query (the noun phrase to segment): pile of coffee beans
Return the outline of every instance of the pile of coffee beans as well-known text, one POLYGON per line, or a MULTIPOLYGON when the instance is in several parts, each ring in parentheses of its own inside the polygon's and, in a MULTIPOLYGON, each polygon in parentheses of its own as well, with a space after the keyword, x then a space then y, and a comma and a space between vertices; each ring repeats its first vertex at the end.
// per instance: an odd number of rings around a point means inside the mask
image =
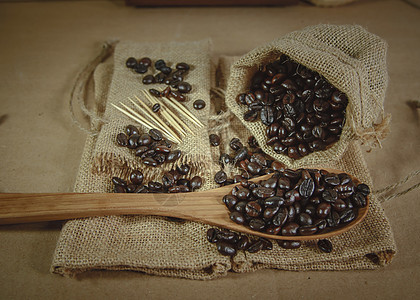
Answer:
MULTIPOLYGON (((162 59, 158 59, 154 64, 154 69, 159 72, 155 75, 149 74, 144 76, 142 80, 143 84, 154 84, 156 83, 165 84, 173 88, 172 93, 178 94, 184 94, 188 93, 192 90, 192 86, 188 82, 184 81, 184 78, 188 73, 190 69, 190 65, 184 62, 178 63, 176 64, 174 69, 168 66, 166 62, 162 59)), ((142 74, 146 73, 153 64, 151 59, 147 57, 142 58, 138 60, 133 57, 129 57, 126 62, 126 66, 134 71, 134 72, 142 74)))
POLYGON ((207 240, 211 243, 215 243, 220 254, 232 257, 236 255, 238 250, 242 250, 246 251, 250 253, 256 253, 262 250, 272 250, 273 248, 272 242, 270 240, 260 237, 256 237, 252 239, 249 239, 248 236, 239 234, 235 232, 230 231, 226 229, 219 230, 215 228, 210 228, 207 232, 207 240))
POLYGON ((266 143, 277 153, 286 155, 293 159, 299 159, 313 152, 325 150, 339 140, 345 121, 345 115, 348 102, 347 96, 329 83, 322 75, 309 69, 290 59, 287 55, 282 55, 280 59, 268 64, 256 72, 250 81, 250 88, 248 92, 239 94, 236 99, 239 104, 246 105, 248 109, 244 114, 244 120, 252 122, 260 119, 263 124, 267 126, 266 133, 267 138, 266 143))
MULTIPOLYGON (((248 144, 249 148, 242 143, 239 138, 233 138, 229 144, 230 148, 233 152, 232 154, 224 153, 221 154, 219 160, 220 165, 224 168, 229 165, 238 167, 242 170, 240 174, 235 175, 233 178, 229 178, 223 169, 216 173, 214 178, 215 182, 221 185, 226 185, 235 183, 255 177, 266 174, 274 173, 276 171, 281 171, 285 169, 285 165, 277 161, 275 161, 269 156, 264 153, 259 146, 254 136, 250 136, 248 139, 248 144)), ((210 136, 210 143, 214 146, 220 144, 220 139, 210 136)))
POLYGON ((125 128, 125 132, 119 133, 116 138, 117 144, 122 147, 126 147, 132 150, 136 156, 140 158, 143 163, 148 166, 155 167, 159 166, 167 162, 174 162, 180 158, 181 154, 181 150, 171 150, 172 146, 172 143, 164 137, 160 131, 156 129, 152 129, 147 133, 141 133, 139 129, 133 125, 129 125, 125 128))
MULTIPOLYGON (((273 245, 271 240, 261 237, 254 236, 253 238, 225 229, 210 228, 207 232, 207 240, 211 243, 216 244, 219 253, 225 256, 234 256, 241 250, 251 253, 256 253, 262 250, 273 250, 273 245)), ((287 249, 297 249, 301 247, 302 243, 301 241, 291 240, 276 240, 277 244, 282 248, 287 249)), ((326 239, 322 239, 317 241, 317 248, 321 251, 327 253, 331 253, 333 249, 332 243, 326 239)))
POLYGON ((223 201, 230 212, 230 220, 248 227, 253 230, 275 235, 289 236, 304 235, 309 235, 331 231, 356 219, 359 209, 366 206, 370 189, 366 184, 354 182, 350 176, 344 173, 336 174, 324 170, 310 169, 304 169, 294 170, 286 169, 282 171, 276 171, 269 179, 256 182, 242 181, 232 189, 231 193, 224 196, 223 201))
POLYGON ((113 177, 112 182, 114 185, 114 193, 169 193, 190 192, 194 191, 202 186, 203 181, 200 176, 194 176, 188 180, 187 174, 188 176, 190 169, 189 165, 184 164, 171 171, 166 172, 162 177, 160 182, 156 181, 151 181, 147 183, 144 182, 144 174, 139 170, 133 170, 130 175, 129 181, 127 181, 118 177, 113 177))

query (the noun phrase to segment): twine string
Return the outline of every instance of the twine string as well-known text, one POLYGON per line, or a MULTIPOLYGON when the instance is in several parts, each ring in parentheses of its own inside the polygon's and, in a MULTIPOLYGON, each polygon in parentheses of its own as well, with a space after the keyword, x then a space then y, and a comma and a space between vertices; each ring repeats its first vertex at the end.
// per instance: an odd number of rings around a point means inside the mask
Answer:
POLYGON ((99 55, 97 56, 85 66, 85 67, 77 76, 73 87, 70 95, 69 104, 69 109, 73 123, 81 130, 90 135, 96 136, 98 133, 90 128, 85 128, 78 120, 75 114, 74 108, 75 102, 85 116, 89 117, 91 119, 91 123, 95 122, 99 122, 106 123, 107 121, 88 109, 85 104, 85 95, 87 84, 93 73, 98 65, 107 59, 114 51, 117 41, 106 41, 103 45, 102 49, 99 55))
POLYGON ((378 195, 380 199, 381 202, 386 202, 406 194, 411 191, 416 189, 420 187, 420 182, 419 182, 400 192, 394 193, 384 197, 384 193, 385 194, 390 191, 401 186, 407 182, 411 179, 419 175, 420 175, 420 170, 417 170, 412 172, 403 179, 396 183, 392 184, 380 189, 373 191, 373 193, 378 195))

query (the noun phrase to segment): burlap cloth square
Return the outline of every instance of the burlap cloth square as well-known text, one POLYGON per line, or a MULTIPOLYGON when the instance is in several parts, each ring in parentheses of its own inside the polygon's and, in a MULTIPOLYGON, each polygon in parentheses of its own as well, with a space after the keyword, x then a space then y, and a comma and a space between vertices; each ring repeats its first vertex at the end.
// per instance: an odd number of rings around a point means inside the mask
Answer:
MULTIPOLYGON (((241 252, 232 259, 219 254, 215 246, 207 241, 206 232, 210 226, 192 221, 172 222, 163 217, 149 216, 111 216, 71 220, 64 225, 58 241, 51 268, 52 272, 69 276, 91 270, 130 270, 159 275, 195 279, 210 279, 225 276, 228 271, 245 272, 266 268, 289 270, 334 270, 375 269, 389 262, 397 251, 391 228, 378 199, 373 194, 369 212, 365 220, 347 233, 331 238, 334 248, 332 254, 321 253, 316 247, 316 241, 305 242, 301 248, 294 250, 281 249, 275 242, 273 250, 253 254, 241 252)), ((212 177, 221 168, 217 163, 220 153, 228 150, 228 141, 233 137, 238 137, 245 142, 250 133, 243 125, 224 105, 222 91, 226 89, 231 64, 239 59, 235 57, 219 57, 218 64, 212 63, 210 41, 198 42, 151 44, 128 42, 118 42, 113 56, 97 66, 94 74, 95 90, 95 112, 98 117, 92 120, 92 128, 98 134, 88 136, 75 185, 74 192, 108 192, 112 191, 111 176, 126 177, 132 168, 141 168, 150 180, 160 177, 162 170, 148 170, 136 161, 132 153, 115 145, 115 137, 127 124, 134 123, 117 112, 109 104, 124 101, 142 88, 138 78, 125 68, 124 63, 129 56, 139 57, 148 56, 154 59, 162 58, 172 63, 184 61, 194 66, 187 79, 193 86, 191 100, 200 98, 211 104, 197 115, 207 128, 188 138, 178 146, 185 154, 179 163, 190 163, 193 167, 192 173, 203 176, 205 183, 202 189, 215 188, 212 177), (219 147, 209 147, 208 133, 219 133, 223 142, 219 147)), ((325 162, 321 167, 330 167, 342 170, 355 176, 367 184, 373 185, 359 145, 355 142, 351 142, 339 160, 325 162)), ((193 104, 190 99, 186 106, 193 104)))

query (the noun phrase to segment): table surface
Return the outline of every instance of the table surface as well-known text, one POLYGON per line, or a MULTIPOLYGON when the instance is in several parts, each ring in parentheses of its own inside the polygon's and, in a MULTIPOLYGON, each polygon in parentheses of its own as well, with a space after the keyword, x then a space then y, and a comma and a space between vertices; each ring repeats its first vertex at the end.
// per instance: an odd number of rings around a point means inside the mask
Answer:
MULTIPOLYGON (((373 150, 365 155, 376 189, 398 181, 414 170, 420 169, 420 129, 419 112, 409 107, 405 101, 420 99, 420 9, 403 1, 360 1, 349 5, 333 8, 318 8, 305 3, 289 7, 272 7, 140 8, 126 7, 122 1, 0 2, 0 35, 2 39, 0 52, 0 192, 71 192, 86 137, 72 122, 68 107, 69 94, 77 74, 90 59, 96 55, 103 41, 113 39, 157 42, 195 40, 211 37, 215 55, 239 55, 294 30, 321 23, 342 24, 359 24, 385 39, 389 43, 388 60, 390 81, 385 102, 385 111, 392 114, 392 124, 390 136, 382 142, 382 148, 373 150)), ((229 273, 226 277, 210 281, 198 281, 151 276, 136 272, 93 271, 72 279, 51 274, 49 268, 60 230, 60 222, 6 226, 0 227, 0 299, 41 298, 110 298, 145 297, 155 299, 166 297, 181 299, 225 297, 236 298, 337 298, 349 299, 354 297, 383 299, 396 298, 413 298, 420 293, 419 229, 419 193, 414 191, 384 204, 385 211, 392 225, 398 249, 397 254, 390 265, 374 271, 318 272, 295 272, 276 270, 265 270, 244 274, 229 273)))

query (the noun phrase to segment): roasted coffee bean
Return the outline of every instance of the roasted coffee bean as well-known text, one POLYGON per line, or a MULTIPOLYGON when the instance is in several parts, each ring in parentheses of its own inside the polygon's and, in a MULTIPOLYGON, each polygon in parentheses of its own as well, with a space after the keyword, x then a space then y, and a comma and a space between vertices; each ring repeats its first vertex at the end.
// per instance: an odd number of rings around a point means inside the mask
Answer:
POLYGON ((172 72, 172 69, 171 68, 167 66, 164 66, 160 68, 160 70, 163 74, 168 75, 172 72))
POLYGON ((340 223, 345 223, 353 221, 356 217, 356 215, 353 209, 349 209, 342 211, 342 213, 340 215, 340 223))
POLYGON ((142 80, 143 84, 152 84, 156 82, 155 77, 152 75, 148 75, 144 76, 142 80))
POLYGON ((120 178, 116 177, 112 177, 112 182, 115 186, 116 185, 120 186, 125 187, 127 186, 127 182, 124 180, 120 178))
POLYGON ((181 154, 181 151, 179 150, 173 150, 175 151, 171 151, 167 156, 167 162, 173 162, 180 158, 181 154))
POLYGON ((275 194, 275 190, 270 188, 260 187, 256 187, 258 188, 253 189, 252 193, 256 196, 260 198, 266 198, 273 197, 275 194))
POLYGON ((222 229, 217 232, 218 240, 224 241, 232 243, 236 243, 239 239, 239 235, 236 233, 226 229, 222 229))
POLYGON ((299 225, 293 222, 289 222, 284 225, 281 231, 281 235, 286 236, 293 236, 298 234, 298 231, 299 225))
POLYGON ((143 74, 147 72, 148 71, 148 67, 142 64, 138 64, 133 68, 136 73, 143 74))
POLYGON ((250 244, 249 240, 247 236, 242 236, 238 241, 236 244, 237 248, 237 250, 247 250, 250 244))
POLYGON ((191 90, 192 89, 191 85, 187 82, 186 82, 183 81, 178 83, 178 91, 182 93, 189 93, 191 90))
POLYGON ((156 167, 158 164, 156 160, 151 157, 145 157, 147 158, 143 159, 143 163, 148 166, 156 167))
POLYGON ((117 136, 117 144, 124 147, 128 146, 128 139, 127 135, 123 133, 119 133, 117 136))
POLYGON ((187 63, 183 62, 179 63, 177 63, 176 68, 178 70, 188 71, 190 68, 190 67, 187 63))
POLYGON ((302 212, 302 213, 298 215, 297 220, 298 218, 298 223, 303 226, 304 225, 312 225, 313 222, 311 216, 309 214, 302 212))
POLYGON ((339 225, 340 221, 340 215, 335 211, 331 211, 329 215, 326 218, 327 224, 331 227, 335 227, 339 225))
POLYGON ((338 212, 341 212, 346 209, 347 206, 345 202, 341 199, 338 199, 336 200, 331 204, 334 210, 338 212))
POLYGON ((299 193, 302 197, 307 198, 311 197, 315 189, 315 185, 313 180, 311 179, 313 178, 308 178, 304 180, 299 187, 299 193))
POLYGON ((249 222, 249 226, 252 230, 261 231, 265 228, 266 224, 265 223, 262 219, 256 218, 252 218, 249 222))
POLYGON ((154 191, 158 191, 162 190, 163 185, 161 184, 163 183, 157 182, 149 182, 148 185, 149 190, 154 191))
POLYGON ((202 179, 200 176, 194 176, 191 180, 190 182, 191 186, 191 188, 193 191, 197 189, 201 188, 203 180, 202 179))
POLYGON ((138 62, 137 61, 134 57, 129 57, 126 62, 126 67, 133 69, 136 67, 138 62))
POLYGON ((256 120, 258 116, 258 111, 256 110, 251 109, 246 112, 245 112, 243 117, 245 121, 251 122, 256 120))
POLYGON ((272 250, 273 248, 272 242, 270 240, 266 239, 267 238, 260 237, 260 239, 262 243, 262 249, 260 250, 272 250))
POLYGON ((301 247, 301 243, 300 241, 284 240, 277 240, 278 245, 283 248, 286 249, 297 249, 301 247))
POLYGON ((136 185, 138 185, 142 184, 144 177, 143 173, 139 170, 133 170, 130 175, 130 182, 136 185))
POLYGON ((156 97, 160 97, 162 96, 160 91, 159 91, 155 89, 149 89, 150 94, 156 97))
POLYGON ((163 186, 167 188, 171 187, 175 184, 175 180, 173 175, 171 173, 167 172, 163 175, 162 180, 162 182, 163 186))
POLYGON ((244 224, 246 220, 245 219, 244 215, 242 213, 235 211, 233 211, 230 215, 230 219, 233 221, 238 224, 244 224))
POLYGON ((314 222, 314 226, 317 226, 318 230, 319 231, 324 230, 327 226, 327 221, 324 219, 319 219, 314 222))
POLYGON ((261 214, 262 210, 262 209, 259 203, 255 201, 249 201, 245 207, 245 211, 248 216, 253 217, 257 217, 261 214))
POLYGON ((118 185, 114 185, 114 193, 125 193, 127 192, 125 187, 123 186, 118 185))
POLYGON ((331 209, 331 204, 324 202, 322 202, 317 206, 316 213, 319 218, 326 218, 329 213, 330 213, 331 209))
POLYGON ((193 104, 193 108, 197 110, 199 110, 203 109, 206 105, 205 101, 200 99, 196 100, 195 100, 193 104))
POLYGON ((152 107, 152 111, 156 113, 157 112, 159 111, 161 106, 160 105, 159 103, 155 103, 152 107))
POLYGON ((170 96, 174 98, 176 100, 180 102, 185 102, 187 100, 186 96, 181 93, 178 91, 171 91, 170 96))
POLYGON ((242 142, 237 138, 233 138, 230 142, 229 145, 232 150, 237 151, 244 147, 243 146, 242 142))
POLYGON ((235 255, 237 251, 235 247, 236 246, 232 244, 224 241, 217 241, 216 243, 218 252, 223 255, 226 256, 233 256, 235 255))
POLYGON ((322 239, 317 242, 318 249, 319 249, 323 252, 327 253, 331 253, 333 249, 332 244, 329 240, 325 239, 322 239))
POLYGON ((138 134, 140 133, 138 128, 136 126, 132 125, 128 125, 128 127, 127 125, 125 129, 125 133, 129 138, 131 135, 138 134))
POLYGON ((142 64, 146 66, 147 67, 148 67, 152 65, 152 63, 151 59, 147 57, 144 57, 139 60, 139 64, 142 64))
POLYGON ((262 167, 258 164, 255 162, 250 162, 249 164, 248 162, 247 169, 251 174, 255 175, 260 174, 261 170, 262 172, 262 167))
POLYGON ((369 186, 366 186, 368 185, 362 183, 362 184, 357 185, 356 190, 364 196, 366 197, 367 196, 370 194, 370 190, 369 186))
POLYGON ((326 201, 327 202, 332 203, 336 201, 338 197, 338 195, 336 191, 334 189, 328 188, 329 189, 325 189, 322 193, 322 199, 326 201))
POLYGON ((240 186, 236 186, 232 191, 232 195, 236 196, 239 200, 247 200, 250 196, 250 190, 247 188, 240 186))
POLYGON ((209 135, 210 145, 213 146, 218 146, 220 145, 220 141, 221 141, 219 136, 215 134, 211 134, 209 135))
POLYGON ((156 61, 154 65, 157 70, 159 70, 163 67, 167 65, 166 64, 164 60, 160 59, 156 61))
POLYGON ((237 162, 242 161, 248 158, 248 149, 245 147, 242 148, 238 151, 237 152, 234 158, 234 161, 237 162))
POLYGON ((298 233, 300 235, 310 235, 314 234, 318 231, 318 227, 314 225, 305 225, 300 227, 299 226, 298 233))
POLYGON ((263 249, 263 242, 259 239, 257 239, 250 242, 248 247, 247 250, 250 253, 256 253, 263 249))
POLYGON ((176 184, 182 186, 180 185, 186 186, 190 186, 190 182, 189 180, 185 178, 180 178, 182 179, 178 179, 176 182, 176 184))
POLYGON ((275 113, 272 107, 267 105, 264 105, 261 110, 260 115, 261 120, 264 125, 269 126, 274 122, 275 118, 275 113))
POLYGON ((135 151, 135 156, 137 156, 142 157, 145 152, 149 150, 150 149, 146 146, 140 146, 136 148, 135 151))
POLYGON ((176 169, 180 174, 184 175, 188 174, 188 173, 190 170, 190 166, 187 164, 182 164, 184 165, 177 166, 176 169))
POLYGON ((134 134, 130 136, 128 140, 128 145, 126 146, 130 149, 135 149, 138 145, 139 147, 139 140, 140 136, 138 134, 134 134))
POLYGON ((149 134, 145 133, 143 133, 138 139, 138 145, 142 146, 146 146, 152 143, 152 138, 149 134))
POLYGON ((221 171, 218 171, 215 175, 214 179, 216 183, 221 184, 225 183, 227 179, 227 175, 223 170, 219 170, 221 171))
POLYGON ((150 129, 149 132, 150 137, 155 141, 161 141, 163 138, 163 136, 161 132, 157 129, 150 129))

